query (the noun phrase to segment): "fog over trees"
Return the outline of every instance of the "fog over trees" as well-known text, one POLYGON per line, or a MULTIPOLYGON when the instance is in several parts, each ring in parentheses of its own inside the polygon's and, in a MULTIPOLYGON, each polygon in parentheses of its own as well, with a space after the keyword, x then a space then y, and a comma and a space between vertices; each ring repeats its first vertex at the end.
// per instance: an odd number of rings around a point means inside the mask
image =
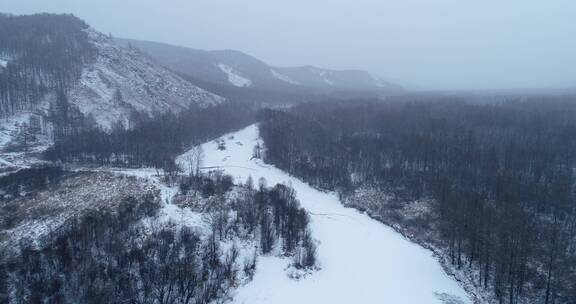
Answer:
POLYGON ((513 101, 497 104, 478 105, 459 100, 444 100, 406 103, 357 101, 342 103, 301 104, 288 111, 264 111, 261 115, 261 134, 267 144, 266 160, 319 187, 338 191, 345 196, 360 187, 367 186, 398 195, 406 202, 426 198, 434 199, 433 209, 438 216, 437 228, 441 239, 437 240, 449 255, 451 261, 458 269, 473 265, 479 269, 478 283, 493 290, 500 301, 513 304, 526 297, 545 303, 570 303, 576 295, 575 277, 576 255, 574 248, 576 237, 576 217, 574 168, 576 164, 576 104, 572 98, 536 98, 525 101, 513 101))
POLYGON ((75 14, 102 31, 119 37, 155 41, 207 50, 232 49, 243 51, 275 66, 299 66, 312 65, 335 69, 361 69, 411 87, 431 90, 575 88, 576 71, 576 42, 567 38, 575 34, 576 22, 573 17, 576 5, 572 0, 558 0, 553 2, 513 0, 509 1, 409 0, 404 1, 384 0, 379 1, 367 0, 348 1, 340 0, 301 0, 274 2, 259 0, 236 2, 172 0, 168 3, 155 1, 125 0, 121 2, 106 0, 96 2, 59 0, 3 0, 3 10, 18 14, 45 12, 75 14))
POLYGON ((350 301, 384 303, 407 297, 407 291, 394 285, 419 288, 409 299, 421 296, 444 303, 576 304, 576 38, 576 1, 538 1, 385 0, 249 1, 138 1, 1 0, 0 15, 0 303, 93 303, 198 304, 221 303, 280 304, 325 299, 328 291, 336 304, 350 301), (396 263, 414 268, 404 274, 392 271, 396 263), (286 292, 304 295, 304 301, 293 300, 286 292))

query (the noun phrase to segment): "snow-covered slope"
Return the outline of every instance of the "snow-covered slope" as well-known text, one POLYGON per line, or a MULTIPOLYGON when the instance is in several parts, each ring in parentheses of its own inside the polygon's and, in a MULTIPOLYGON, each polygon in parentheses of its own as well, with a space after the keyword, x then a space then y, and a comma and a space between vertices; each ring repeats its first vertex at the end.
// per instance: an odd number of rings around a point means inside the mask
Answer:
POLYGON ((227 76, 229 83, 235 86, 240 87, 248 87, 252 85, 252 81, 239 75, 236 71, 230 67, 224 64, 217 64, 218 68, 222 70, 227 76))
POLYGON ((283 81, 278 79, 273 76, 268 65, 260 60, 251 56, 238 51, 231 50, 209 51, 188 48, 153 42, 145 41, 122 39, 116 39, 119 43, 139 48, 157 61, 173 70, 186 75, 198 81, 215 84, 224 85, 235 87, 270 87, 288 85, 283 81))
MULTIPOLYGON (((445 274, 442 268, 431 252, 410 242, 390 228, 353 209, 344 207, 334 193, 321 192, 280 170, 253 158, 253 148, 259 140, 258 128, 255 124, 235 133, 223 136, 220 140, 225 142, 226 150, 219 150, 217 142, 209 142, 202 146, 206 156, 204 162, 204 167, 218 167, 234 177, 237 182, 243 181, 250 175, 256 181, 261 177, 266 179, 269 185, 280 183, 290 183, 296 191, 301 204, 311 215, 311 227, 313 237, 318 240, 318 254, 321 270, 298 281, 289 278, 285 270, 291 261, 274 257, 264 257, 259 260, 253 282, 239 288, 232 302, 241 304, 328 303, 413 303, 417 304, 436 303, 470 303, 468 296, 452 278, 445 274)), ((184 165, 187 158, 185 153, 177 160, 184 165)))
MULTIPOLYGON (((46 72, 48 67, 58 66, 64 62, 76 62, 75 68, 66 67, 66 97, 76 120, 78 111, 84 115, 88 122, 104 129, 110 129, 120 122, 125 128, 136 113, 152 116, 168 112, 176 113, 193 106, 206 107, 223 102, 226 99, 198 87, 158 63, 139 50, 118 44, 115 40, 85 25, 74 27, 67 26, 71 21, 82 22, 71 16, 52 16, 48 19, 62 27, 67 27, 68 31, 55 27, 48 32, 54 36, 53 45, 46 46, 46 51, 39 52, 43 56, 47 53, 61 61, 50 62, 44 65, 38 63, 45 63, 48 59, 36 54, 33 60, 27 57, 25 63, 35 65, 31 68, 43 71, 46 75, 45 83, 52 84, 46 89, 21 86, 15 95, 5 94, 3 96, 29 96, 34 97, 19 101, 21 106, 12 112, 0 113, 0 169, 11 164, 21 165, 27 162, 29 157, 20 153, 18 145, 13 145, 25 134, 29 133, 36 139, 32 142, 27 138, 28 152, 37 154, 50 146, 53 140, 51 135, 53 122, 51 109, 55 109, 58 93, 56 77, 53 71, 46 72), (84 52, 72 52, 75 44, 89 45, 84 52), (78 60, 79 54, 91 53, 82 60, 78 60), (71 41, 69 46, 61 41, 71 41)), ((21 56, 0 49, 0 74, 13 61, 17 62, 21 56)), ((45 15, 29 17, 42 26, 45 15)), ((30 30, 32 42, 43 34, 30 30)), ((44 75, 39 72, 28 77, 30 82, 34 83, 36 75, 44 75)), ((12 42, 6 49, 19 43, 12 42)), ((27 47, 38 51, 33 45, 27 47)), ((22 31, 26 31, 26 27, 21 25, 22 31)), ((26 53, 26 47, 21 52, 26 53)))
POLYGON ((80 83, 71 91, 70 102, 78 107, 83 114, 92 115, 102 127, 109 127, 115 122, 119 121, 124 123, 128 118, 132 110, 152 115, 169 111, 178 112, 192 105, 209 106, 223 101, 223 98, 199 88, 158 64, 139 51, 120 46, 113 39, 89 28, 88 32, 90 40, 96 47, 98 51, 98 56, 95 63, 86 67, 83 71, 80 83), (120 91, 121 99, 116 93, 120 91))
POLYGON ((277 67, 273 68, 274 72, 281 75, 284 79, 288 79, 301 85, 318 88, 342 90, 370 90, 397 91, 401 90, 400 86, 395 85, 377 78, 369 73, 361 70, 333 70, 320 68, 312 66, 305 66, 303 67, 277 67))

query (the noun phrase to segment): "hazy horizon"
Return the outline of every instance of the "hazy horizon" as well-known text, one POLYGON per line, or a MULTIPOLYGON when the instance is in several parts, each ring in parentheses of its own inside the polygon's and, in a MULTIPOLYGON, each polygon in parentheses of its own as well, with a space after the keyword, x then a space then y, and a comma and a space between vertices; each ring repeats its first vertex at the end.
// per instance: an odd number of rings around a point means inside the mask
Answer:
POLYGON ((102 0, 97 2, 78 0, 3 0, 0 11, 14 14, 49 13, 71 13, 85 20, 96 29, 118 37, 154 41, 200 49, 233 49, 245 52, 272 65, 281 66, 295 66, 310 65, 334 69, 363 69, 390 81, 430 90, 479 90, 575 88, 576 83, 576 39, 576 1, 559 0, 549 3, 516 0, 502 1, 491 0, 480 3, 471 1, 443 0, 370 1, 318 0, 269 1, 259 0, 230 2, 128 0, 120 1, 102 0))

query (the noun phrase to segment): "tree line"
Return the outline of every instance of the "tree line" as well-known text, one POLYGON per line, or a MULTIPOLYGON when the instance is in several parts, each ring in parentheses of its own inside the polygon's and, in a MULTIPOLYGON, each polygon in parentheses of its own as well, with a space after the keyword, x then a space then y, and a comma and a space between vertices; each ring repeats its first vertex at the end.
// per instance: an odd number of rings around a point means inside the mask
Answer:
POLYGON ((260 115, 260 132, 266 144, 266 160, 320 187, 337 190, 344 195, 364 185, 396 194, 408 200, 432 197, 434 211, 438 216, 437 230, 440 244, 457 268, 469 267, 480 270, 477 284, 492 289, 501 303, 514 303, 528 299, 545 303, 573 303, 576 297, 576 203, 574 170, 576 163, 576 100, 572 97, 540 97, 496 103, 478 104, 454 98, 408 102, 383 102, 365 101, 303 104, 286 111, 265 110, 260 115))
POLYGON ((240 104, 227 102, 222 104, 205 108, 194 106, 177 114, 173 113, 165 113, 151 117, 145 114, 134 113, 131 119, 132 126, 127 127, 119 123, 110 130, 104 130, 89 122, 89 118, 79 117, 67 105, 65 98, 60 108, 54 111, 54 146, 47 150, 44 155, 46 159, 53 161, 60 161, 68 163, 89 164, 101 166, 108 165, 127 167, 151 167, 162 168, 168 171, 176 170, 175 157, 189 147, 203 142, 244 126, 248 124, 254 120, 256 109, 253 105, 244 103, 240 104))

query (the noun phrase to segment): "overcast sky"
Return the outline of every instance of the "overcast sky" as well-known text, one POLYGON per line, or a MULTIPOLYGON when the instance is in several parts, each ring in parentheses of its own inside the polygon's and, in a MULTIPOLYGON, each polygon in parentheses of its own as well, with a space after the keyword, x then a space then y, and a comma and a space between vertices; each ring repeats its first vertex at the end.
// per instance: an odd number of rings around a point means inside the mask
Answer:
POLYGON ((307 64, 336 69, 364 69, 381 76, 430 89, 576 88, 576 0, 232 0, 0 0, 0 11, 19 14, 42 12, 72 13, 84 19, 98 30, 120 37, 157 41, 204 49, 237 49, 257 57, 272 65, 290 66, 307 64))

